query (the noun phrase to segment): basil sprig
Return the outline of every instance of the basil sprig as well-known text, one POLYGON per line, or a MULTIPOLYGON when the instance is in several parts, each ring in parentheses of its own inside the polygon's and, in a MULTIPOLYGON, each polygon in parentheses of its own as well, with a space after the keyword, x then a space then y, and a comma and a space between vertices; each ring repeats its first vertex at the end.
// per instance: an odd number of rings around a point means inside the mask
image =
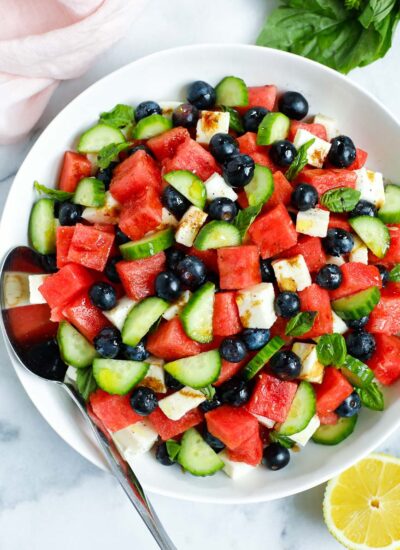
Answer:
POLYGON ((316 349, 319 362, 325 366, 332 365, 340 366, 345 362, 347 354, 347 348, 345 338, 340 334, 334 333, 332 334, 325 334, 319 338, 316 349))
POLYGON ((391 270, 389 273, 389 281, 394 282, 400 282, 400 264, 396 264, 391 270))
POLYGON ((222 111, 227 112, 230 114, 230 118, 229 125, 230 129, 234 131, 239 133, 243 133, 244 132, 244 128, 241 116, 240 115, 237 110, 231 107, 225 106, 221 106, 219 107, 222 111))
POLYGON ((100 117, 100 121, 110 126, 117 128, 124 128, 132 125, 134 117, 134 110, 132 106, 122 104, 118 104, 110 111, 101 113, 100 117))
POLYGON ((321 204, 331 211, 337 213, 348 212, 354 209, 356 205, 359 201, 361 195, 360 191, 350 188, 344 187, 333 189, 328 191, 323 194, 320 199, 321 204))
POLYGON ((181 447, 179 443, 172 439, 166 441, 166 447, 168 455, 171 461, 175 462, 178 456, 181 447))
POLYGON ((76 382, 77 388, 79 392, 85 401, 87 401, 91 393, 97 389, 97 384, 95 380, 93 374, 93 370, 91 366, 86 368, 81 368, 77 369, 77 378, 76 382))
POLYGON ((119 153, 128 148, 133 144, 126 142, 117 144, 113 143, 105 146, 99 151, 97 161, 98 166, 102 169, 106 169, 113 162, 118 160, 119 153))
POLYGON ((288 180, 291 181, 295 179, 300 172, 306 165, 308 161, 307 152, 310 146, 315 142, 315 138, 313 138, 308 141, 299 147, 297 154, 290 166, 285 175, 288 180))
POLYGON ((34 185, 35 190, 39 193, 47 195, 49 197, 61 202, 69 200, 73 197, 73 193, 47 187, 43 185, 36 181, 35 180, 34 185))
POLYGON ((286 326, 285 331, 285 335, 295 337, 303 335, 311 329, 314 323, 317 313, 318 312, 312 311, 307 311, 299 313, 289 320, 286 326))
POLYGON ((279 433, 275 431, 271 431, 269 434, 269 438, 272 443, 278 443, 284 447, 288 449, 292 448, 294 446, 294 442, 287 436, 280 434, 279 433))
POLYGON ((372 410, 379 411, 384 411, 384 398, 382 392, 378 386, 375 382, 371 382, 367 387, 361 388, 355 388, 361 400, 362 405, 372 410))
POLYGON ((243 240, 250 226, 253 222, 260 212, 262 207, 262 204, 255 206, 250 206, 244 209, 239 211, 239 212, 233 221, 233 225, 235 225, 239 231, 243 240))

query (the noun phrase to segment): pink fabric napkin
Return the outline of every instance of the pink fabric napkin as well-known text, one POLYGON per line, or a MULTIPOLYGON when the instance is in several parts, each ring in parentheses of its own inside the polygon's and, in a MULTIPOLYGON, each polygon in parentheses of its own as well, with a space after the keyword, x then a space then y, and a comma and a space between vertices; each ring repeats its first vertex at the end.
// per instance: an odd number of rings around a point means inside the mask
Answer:
POLYGON ((97 56, 118 40, 129 28, 147 0, 0 0, 0 144, 11 143, 23 137, 38 120, 51 96, 60 81, 77 77, 84 73, 97 56))

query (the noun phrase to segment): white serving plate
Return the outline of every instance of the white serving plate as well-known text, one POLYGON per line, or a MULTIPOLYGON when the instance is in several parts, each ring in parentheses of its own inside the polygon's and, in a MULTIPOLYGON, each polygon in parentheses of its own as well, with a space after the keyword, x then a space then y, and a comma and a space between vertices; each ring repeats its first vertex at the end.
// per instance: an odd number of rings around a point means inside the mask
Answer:
MULTIPOLYGON (((95 122, 100 112, 111 109, 116 103, 137 103, 146 99, 163 100, 184 99, 186 84, 201 78, 215 85, 224 76, 233 74, 242 77, 249 85, 276 84, 282 90, 296 90, 302 92, 309 101, 311 114, 322 113, 337 118, 342 132, 351 136, 357 145, 369 152, 368 167, 382 171, 388 179, 395 181, 400 173, 400 126, 394 118, 377 100, 345 77, 323 66, 300 57, 275 50, 246 45, 199 45, 168 50, 145 57, 126 66, 99 81, 77 97, 53 120, 34 145, 17 174, 9 194, 0 226, 0 257, 11 247, 27 242, 27 225, 31 205, 35 197, 32 186, 34 179, 48 186, 55 185, 63 151, 73 147, 80 133, 95 122)), ((293 455, 290 465, 280 472, 271 472, 262 467, 244 479, 234 482, 222 473, 210 478, 196 478, 188 474, 183 475, 179 468, 166 468, 158 465, 152 455, 141 457, 137 464, 137 473, 145 488, 152 492, 188 500, 211 502, 240 503, 272 500, 302 491, 325 481, 373 450, 400 425, 399 387, 395 385, 385 391, 386 411, 379 413, 363 410, 354 435, 337 447, 326 447, 309 444, 304 451, 293 455)), ((35 378, 23 370, 11 356, 12 363, 30 398, 47 421, 66 442, 98 467, 105 468, 101 455, 90 437, 78 412, 65 394, 52 385, 35 378)))

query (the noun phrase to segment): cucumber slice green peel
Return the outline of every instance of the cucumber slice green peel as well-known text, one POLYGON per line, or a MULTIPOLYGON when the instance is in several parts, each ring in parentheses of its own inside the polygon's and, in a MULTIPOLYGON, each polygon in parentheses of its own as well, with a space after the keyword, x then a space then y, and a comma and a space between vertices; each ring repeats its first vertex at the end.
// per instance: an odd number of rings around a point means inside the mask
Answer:
POLYGON ((206 224, 200 231, 194 243, 194 247, 200 250, 216 249, 224 247, 235 246, 240 245, 242 241, 239 229, 232 224, 225 221, 219 221, 215 220, 206 224))
POLYGON ((187 170, 174 170, 164 175, 164 179, 194 205, 203 210, 205 206, 207 197, 206 188, 202 180, 193 173, 187 170))
POLYGON ((193 475, 198 476, 206 476, 213 475, 224 467, 224 463, 215 451, 209 446, 195 429, 191 428, 184 433, 181 441, 181 445, 177 459, 179 464, 187 471, 193 475))
POLYGON ((274 182, 271 170, 267 167, 256 164, 253 177, 249 184, 244 187, 245 192, 250 206, 257 206, 266 203, 273 193, 274 189, 274 182))
POLYGON ((278 431, 281 435, 290 436, 300 432, 305 429, 316 412, 316 397, 315 392, 311 384, 306 381, 302 381, 299 385, 291 406, 287 417, 284 423, 282 423, 278 431))
POLYGON ((276 353, 285 345, 285 341, 281 338, 279 336, 275 336, 259 351, 243 369, 243 375, 245 379, 249 380, 253 378, 273 356, 276 353))
POLYGON ((350 225, 367 247, 379 258, 383 258, 386 254, 390 246, 390 233, 386 225, 378 218, 367 216, 359 216, 348 220, 350 225))
POLYGON ((95 178, 83 178, 78 184, 72 202, 79 204, 83 206, 97 208, 104 206, 105 202, 105 186, 103 182, 95 178))
POLYGON ((290 126, 290 119, 282 113, 276 112, 270 112, 264 117, 259 126, 257 137, 257 145, 270 145, 276 141, 281 140, 286 138, 288 134, 290 126))
POLYGON ((124 395, 128 392, 145 377, 150 365, 144 362, 96 358, 93 363, 93 375, 99 387, 110 394, 124 395))
POLYGON ((370 314, 371 312, 378 303, 380 299, 380 292, 378 287, 371 287, 367 289, 346 297, 335 300, 331 303, 333 310, 344 320, 350 320, 359 319, 370 314))
POLYGON ((56 220, 54 216, 54 207, 55 201, 52 199, 44 198, 39 200, 33 205, 30 216, 28 230, 29 239, 34 249, 41 254, 50 254, 55 252, 56 248, 56 220))
POLYGON ((165 117, 159 114, 153 114, 140 120, 135 127, 132 134, 133 139, 149 139, 165 132, 172 128, 172 121, 165 117))
POLYGON ((312 440, 316 443, 324 445, 335 445, 340 443, 352 434, 355 428, 357 422, 358 416, 356 415, 347 418, 341 417, 335 425, 321 425, 312 436, 312 440))
POLYGON ((360 360, 349 355, 347 355, 345 362, 340 368, 342 373, 353 386, 363 389, 367 388, 371 383, 374 378, 374 374, 372 370, 364 363, 360 361, 360 360))
POLYGON ((213 317, 215 293, 215 286, 212 282, 207 282, 194 292, 181 313, 181 319, 184 330, 189 337, 194 340, 201 343, 207 343, 212 341, 213 337, 213 317))
POLYGON ((118 129, 103 123, 99 123, 82 134, 79 140, 77 148, 78 152, 83 153, 97 153, 104 147, 111 144, 118 144, 126 141, 122 132, 118 129))
POLYGON ((385 223, 400 223, 400 186, 392 184, 388 184, 385 188, 385 202, 378 212, 379 218, 385 223))
POLYGON ((150 297, 143 300, 131 309, 126 319, 122 329, 122 340, 125 345, 136 346, 144 336, 148 333, 152 326, 168 308, 171 305, 166 301, 157 297, 150 297))
POLYGON ((154 255, 172 246, 174 239, 174 233, 171 227, 151 234, 137 241, 131 241, 122 245, 119 247, 122 255, 125 260, 134 260, 146 258, 154 255))
POLYGON ((218 350, 211 350, 213 351, 204 352, 197 355, 181 359, 164 364, 164 369, 172 376, 182 383, 195 389, 203 388, 214 382, 218 379, 221 369, 221 359, 218 350))
POLYGON ((230 107, 247 106, 249 102, 248 93, 248 89, 244 81, 240 78, 232 76, 226 76, 216 87, 216 103, 230 107))
POLYGON ((57 336, 57 340, 59 347, 62 360, 67 364, 77 368, 84 368, 90 366, 98 355, 93 345, 70 324, 65 321, 61 321, 58 328, 57 336))

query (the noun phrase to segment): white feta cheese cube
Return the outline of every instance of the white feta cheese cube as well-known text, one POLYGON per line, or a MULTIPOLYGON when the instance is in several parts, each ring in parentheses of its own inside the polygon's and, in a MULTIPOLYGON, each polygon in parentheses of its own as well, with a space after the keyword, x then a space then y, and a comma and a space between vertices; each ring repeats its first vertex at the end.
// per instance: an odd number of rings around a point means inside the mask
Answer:
POLYGON ((354 172, 357 173, 356 188, 361 194, 360 199, 369 201, 379 208, 383 206, 385 201, 385 195, 384 190, 383 177, 381 173, 368 170, 364 167, 354 172))
POLYGON ((218 455, 224 463, 223 472, 231 478, 235 480, 242 478, 254 471, 257 468, 254 466, 252 466, 243 462, 239 462, 230 460, 226 451, 225 450, 218 454, 218 455))
POLYGON ((115 326, 121 331, 127 316, 132 308, 137 304, 137 302, 125 296, 117 302, 115 307, 107 311, 103 311, 104 316, 115 326))
POLYGON ((39 290, 39 288, 45 280, 50 275, 46 274, 37 274, 28 276, 29 286, 29 298, 30 304, 40 304, 47 303, 43 296, 39 290))
POLYGON ((313 123, 320 124, 325 127, 328 141, 330 141, 335 137, 336 137, 340 134, 337 123, 335 119, 325 115, 321 114, 317 114, 314 118, 313 123))
POLYGON ((21 272, 10 272, 4 272, 3 285, 3 290, 2 288, 5 309, 23 306, 30 304, 29 279, 28 274, 21 272))
POLYGON ((179 222, 178 228, 175 234, 175 241, 178 243, 188 247, 192 246, 196 237, 202 226, 205 222, 207 218, 207 214, 200 209, 192 205, 186 212, 179 222))
POLYGON ((306 380, 310 382, 321 383, 323 378, 324 370, 324 366, 319 361, 317 356, 316 345, 308 343, 297 342, 292 345, 292 351, 299 357, 301 364, 301 371, 299 377, 302 380, 306 380))
POLYGON ((162 317, 167 320, 171 320, 179 315, 189 300, 191 296, 191 292, 189 290, 185 290, 176 301, 171 304, 169 308, 165 311, 162 317))
POLYGON ((206 400, 206 398, 202 392, 186 386, 180 390, 159 401, 159 406, 163 413, 171 420, 178 420, 184 416, 188 412, 196 407, 206 400))
POLYGON ((149 368, 145 377, 139 384, 140 386, 147 387, 151 389, 157 393, 167 393, 167 388, 165 382, 165 374, 163 366, 164 362, 163 360, 151 356, 144 360, 145 362, 150 364, 149 368))
POLYGON ((348 329, 348 327, 344 321, 332 310, 333 329, 333 333, 344 334, 348 329))
POLYGON ((118 431, 111 434, 114 442, 119 451, 128 463, 135 457, 143 454, 150 450, 158 438, 158 434, 153 428, 148 420, 144 419, 118 431))
POLYGON ((329 223, 330 212, 318 208, 312 208, 305 211, 299 211, 296 220, 296 232, 311 236, 324 238, 327 234, 329 223))
POLYGON ((99 208, 87 207, 83 210, 82 217, 87 221, 91 223, 110 224, 117 224, 119 219, 119 214, 121 207, 120 203, 115 200, 109 191, 107 191, 105 197, 105 203, 103 207, 99 208))
POLYGON ((274 308, 274 303, 275 295, 273 283, 260 283, 260 284, 238 291, 236 295, 236 300, 242 325, 246 328, 262 328, 267 329, 271 327, 277 319, 274 308))
POLYGON ((303 290, 312 284, 311 276, 303 255, 301 254, 290 258, 273 261, 272 265, 280 291, 290 291, 294 292, 303 290))
POLYGON ((182 104, 182 102, 178 101, 162 101, 158 103, 161 108, 163 116, 169 119, 172 119, 172 115, 174 110, 182 104))
POLYGON ((290 436, 290 437, 294 442, 303 447, 306 445, 320 425, 320 421, 318 416, 316 413, 311 419, 308 425, 301 431, 290 436))
POLYGON ((345 264, 345 260, 344 260, 343 256, 327 256, 326 258, 326 262, 327 264, 331 264, 339 266, 339 267, 345 264))
POLYGON ((208 144, 213 136, 218 133, 228 133, 229 130, 230 116, 228 112, 211 111, 201 111, 201 115, 197 123, 196 130, 196 141, 204 144, 208 144))
POLYGON ((225 181, 221 175, 215 172, 204 183, 206 188, 207 198, 208 201, 211 201, 216 198, 222 197, 232 199, 230 200, 236 201, 238 197, 236 193, 225 181))
POLYGON ((270 418, 255 414, 252 415, 256 418, 257 418, 258 422, 262 425, 269 429, 272 429, 274 426, 276 422, 270 418))
POLYGON ((308 164, 317 168, 322 168, 325 160, 328 155, 331 145, 330 143, 315 136, 307 130, 299 129, 297 131, 293 142, 296 148, 298 149, 307 142, 312 139, 316 140, 310 146, 307 151, 307 160, 308 164))
POLYGON ((354 246, 349 255, 349 262, 356 262, 366 264, 368 264, 368 248, 361 239, 357 235, 353 235, 354 242, 354 246))
POLYGON ((179 223, 177 219, 175 217, 169 210, 164 207, 162 209, 162 218, 161 223, 159 227, 159 229, 166 227, 177 227, 179 223))

